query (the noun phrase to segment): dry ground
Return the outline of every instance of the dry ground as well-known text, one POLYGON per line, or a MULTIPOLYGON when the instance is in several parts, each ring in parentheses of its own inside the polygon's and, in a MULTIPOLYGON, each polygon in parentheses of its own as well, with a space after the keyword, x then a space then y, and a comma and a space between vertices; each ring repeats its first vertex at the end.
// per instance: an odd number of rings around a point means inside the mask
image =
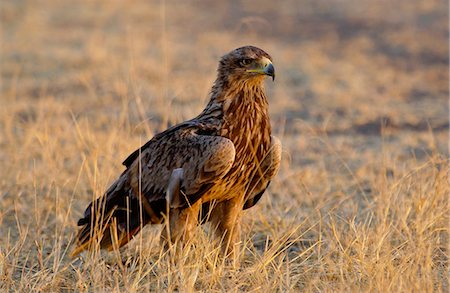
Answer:
POLYGON ((448 292, 448 196, 450 192, 448 177, 448 1, 416 0, 381 1, 333 0, 216 2, 208 1, 76 1, 24 1, 1 2, 0 211, 0 291, 7 291, 182 291, 283 291, 323 292, 346 291, 387 292, 448 292), (234 48, 246 44, 261 46, 273 56, 277 74, 275 83, 267 82, 274 133, 282 139, 284 150, 281 171, 260 203, 245 214, 241 264, 238 268, 219 260, 217 246, 205 229, 198 229, 195 247, 175 260, 161 254, 158 242, 159 227, 148 227, 121 252, 84 256, 73 261, 68 256, 76 229, 75 223, 90 200, 100 195, 122 170, 121 160, 158 131, 197 114, 205 106, 219 56, 234 48))

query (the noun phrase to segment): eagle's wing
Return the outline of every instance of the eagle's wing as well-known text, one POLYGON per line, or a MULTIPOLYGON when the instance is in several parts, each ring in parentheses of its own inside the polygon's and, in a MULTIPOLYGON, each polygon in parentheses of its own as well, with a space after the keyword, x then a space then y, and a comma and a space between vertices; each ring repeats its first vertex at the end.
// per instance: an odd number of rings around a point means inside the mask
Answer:
POLYGON ((276 136, 271 136, 271 146, 270 150, 266 156, 260 164, 260 167, 254 175, 252 180, 249 186, 248 191, 249 196, 245 199, 244 208, 245 209, 251 208, 253 206, 258 202, 269 185, 271 180, 276 174, 280 166, 281 160, 281 155, 282 149, 281 142, 276 136))
POLYGON ((157 135, 143 146, 128 157, 124 162, 127 168, 111 186, 104 195, 91 203, 85 211, 84 216, 78 221, 78 225, 82 227, 77 236, 77 242, 78 246, 72 254, 75 255, 88 247, 94 238, 100 237, 100 246, 110 248, 112 244, 109 227, 113 224, 118 232, 118 242, 120 246, 128 242, 131 236, 137 233, 141 226, 149 222, 157 223, 162 220, 163 214, 166 210, 166 199, 167 189, 173 178, 178 179, 176 192, 180 193, 184 196, 169 204, 175 204, 179 207, 186 207, 195 202, 215 183, 225 176, 233 165, 235 156, 235 147, 231 140, 223 137, 211 135, 215 132, 191 121, 173 127, 157 135), (93 231, 99 227, 104 231, 103 236, 97 236, 93 231), (141 212, 143 206, 146 213, 141 212))
POLYGON ((206 135, 195 126, 180 127, 157 136, 149 142, 147 146, 138 153, 128 168, 129 185, 136 195, 140 193, 150 202, 157 201, 166 197, 167 188, 172 174, 174 170, 182 170, 180 189, 186 198, 185 207, 193 203, 203 195, 209 188, 213 184, 222 178, 230 169, 234 161, 235 153, 234 145, 231 140, 218 136, 206 135))

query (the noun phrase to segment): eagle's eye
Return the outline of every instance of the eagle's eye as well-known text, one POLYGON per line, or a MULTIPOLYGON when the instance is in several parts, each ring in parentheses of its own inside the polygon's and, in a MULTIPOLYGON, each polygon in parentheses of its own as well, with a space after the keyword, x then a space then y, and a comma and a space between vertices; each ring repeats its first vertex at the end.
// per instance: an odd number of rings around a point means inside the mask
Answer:
POLYGON ((253 60, 249 58, 245 58, 241 60, 240 63, 241 66, 245 66, 249 65, 252 61, 253 60))

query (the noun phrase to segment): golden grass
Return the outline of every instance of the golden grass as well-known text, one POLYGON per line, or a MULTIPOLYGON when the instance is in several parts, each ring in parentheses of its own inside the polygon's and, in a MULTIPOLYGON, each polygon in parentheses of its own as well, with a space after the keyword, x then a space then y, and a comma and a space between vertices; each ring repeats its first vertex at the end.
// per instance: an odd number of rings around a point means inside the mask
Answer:
POLYGON ((0 135, 0 291, 62 291, 99 292, 192 291, 413 292, 448 291, 449 160, 448 153, 448 56, 446 3, 441 1, 398 1, 389 12, 376 2, 368 4, 347 0, 338 3, 285 1, 283 6, 263 0, 257 8, 246 2, 231 4, 196 2, 197 6, 172 2, 123 1, 56 2, 46 0, 39 2, 2 3, 1 18, 2 25, 0 135), (85 253, 81 258, 70 259, 77 220, 90 200, 100 196, 122 170, 121 161, 132 151, 169 125, 193 117, 205 106, 218 57, 235 47, 250 43, 262 47, 274 56, 277 82, 267 84, 274 132, 282 140, 284 151, 280 173, 259 204, 245 213, 239 267, 220 258, 218 244, 205 227, 199 228, 192 245, 176 256, 164 254, 159 245, 159 226, 147 227, 121 251, 85 253))

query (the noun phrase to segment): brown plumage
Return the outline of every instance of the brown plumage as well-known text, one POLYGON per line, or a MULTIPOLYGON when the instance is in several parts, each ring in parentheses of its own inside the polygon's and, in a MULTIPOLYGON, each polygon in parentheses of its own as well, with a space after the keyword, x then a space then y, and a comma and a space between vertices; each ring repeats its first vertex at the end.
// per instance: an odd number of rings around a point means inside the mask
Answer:
POLYGON ((77 237, 77 246, 71 255, 76 255, 83 250, 97 247, 110 249, 124 245, 146 224, 159 224, 168 218, 168 222, 162 232, 161 239, 167 243, 173 243, 179 240, 186 240, 197 223, 211 221, 219 237, 224 237, 223 246, 228 252, 239 239, 240 216, 243 210, 251 207, 257 203, 279 168, 281 156, 281 142, 271 134, 267 100, 263 86, 264 77, 268 75, 274 79, 275 75, 271 57, 261 49, 251 46, 246 46, 234 50, 221 58, 218 69, 218 76, 212 88, 209 102, 205 109, 194 119, 178 124, 155 136, 143 146, 131 154, 124 162, 126 169, 103 196, 91 203, 78 223, 81 227, 77 237))

